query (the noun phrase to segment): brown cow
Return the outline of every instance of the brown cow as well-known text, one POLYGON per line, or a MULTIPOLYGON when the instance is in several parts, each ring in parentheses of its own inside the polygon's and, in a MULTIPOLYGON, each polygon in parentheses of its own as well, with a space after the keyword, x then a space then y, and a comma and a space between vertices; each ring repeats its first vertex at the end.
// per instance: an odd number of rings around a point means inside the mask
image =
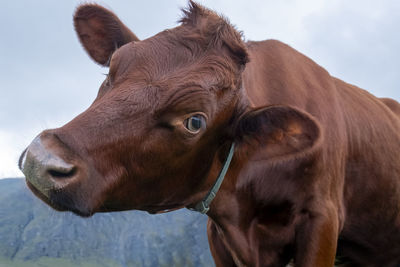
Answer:
POLYGON ((78 7, 74 17, 75 28, 84 48, 97 63, 110 67, 108 76, 100 88, 97 98, 87 110, 62 127, 42 132, 21 156, 20 165, 27 178, 27 184, 35 194, 55 209, 72 211, 82 216, 89 216, 97 212, 137 209, 155 213, 186 207, 206 212, 209 217, 208 233, 211 250, 217 266, 285 266, 293 259, 295 266, 332 267, 336 255, 348 262, 349 266, 398 266, 400 259, 400 118, 394 111, 400 107, 395 100, 380 100, 367 92, 333 77, 316 63, 285 44, 273 40, 244 43, 240 35, 223 17, 191 1, 179 26, 141 41, 111 12, 95 4, 86 4, 78 7), (211 200, 225 174, 225 178, 215 199, 211 200), (200 202, 208 195, 212 195, 204 202, 200 202))

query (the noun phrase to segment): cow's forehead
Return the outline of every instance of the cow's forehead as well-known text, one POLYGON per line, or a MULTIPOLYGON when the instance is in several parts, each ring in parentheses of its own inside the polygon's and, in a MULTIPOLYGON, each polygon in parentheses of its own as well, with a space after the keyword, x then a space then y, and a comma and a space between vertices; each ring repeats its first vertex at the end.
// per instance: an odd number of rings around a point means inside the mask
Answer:
MULTIPOLYGON (((218 52, 208 48, 206 50, 191 40, 187 40, 179 34, 180 28, 178 27, 171 30, 164 31, 150 38, 140 41, 131 42, 118 49, 111 58, 110 69, 110 74, 118 77, 129 74, 129 78, 134 78, 138 80, 143 80, 151 84, 161 82, 168 86, 168 81, 175 87, 176 83, 182 84, 182 81, 190 84, 197 83, 203 87, 211 87, 215 86, 223 80, 233 75, 230 71, 231 67, 229 60, 218 52)), ((225 86, 221 84, 218 86, 225 86)))
POLYGON ((180 90, 187 88, 206 90, 210 90, 218 86, 218 77, 223 76, 214 71, 215 69, 205 57, 201 58, 196 58, 189 56, 184 56, 185 52, 183 47, 174 47, 166 45, 157 46, 143 42, 132 42, 122 47, 116 51, 112 57, 110 64, 110 75, 114 82, 118 84, 129 85, 131 89, 148 88, 152 87, 158 88, 158 92, 164 94, 172 93, 176 90, 180 90), (176 49, 176 53, 171 53, 172 49, 176 49))
POLYGON ((136 41, 128 43, 117 50, 113 55, 110 63, 111 69, 116 68, 124 68, 129 67, 134 70, 139 70, 146 71, 153 77, 155 77, 169 73, 174 71, 182 66, 194 63, 195 59, 188 49, 184 46, 176 42, 171 38, 162 33, 142 41, 136 41))
MULTIPOLYGON (((186 42, 184 39, 179 39, 179 35, 172 30, 160 33, 146 40, 131 42, 118 49, 112 57, 110 64, 110 74, 118 86, 117 92, 124 92, 122 97, 132 99, 136 102, 142 102, 137 108, 145 106, 157 115, 166 111, 188 112, 201 111, 205 112, 212 116, 216 110, 216 94, 227 88, 232 88, 235 74, 231 71, 229 59, 209 49, 205 51, 195 47, 196 44, 186 42)), ((218 100, 222 95, 218 93, 218 100)))

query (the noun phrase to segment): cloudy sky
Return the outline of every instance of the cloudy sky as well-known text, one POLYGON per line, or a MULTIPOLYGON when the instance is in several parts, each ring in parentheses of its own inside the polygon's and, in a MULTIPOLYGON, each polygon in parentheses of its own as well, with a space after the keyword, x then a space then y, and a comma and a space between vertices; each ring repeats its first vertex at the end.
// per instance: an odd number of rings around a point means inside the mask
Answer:
MULTIPOLYGON (((88 58, 78 42, 72 26, 72 14, 80 1, 56 1, 52 0, 26 1, 3 2, 0 12, 0 93, 0 178, 22 176, 16 165, 19 154, 39 132, 47 128, 59 127, 87 108, 94 99, 98 88, 108 70, 95 64, 88 58)), ((396 0, 371 1, 367 0, 251 0, 247 1, 231 0, 199 0, 199 2, 227 16, 238 29, 243 31, 247 40, 280 39, 310 57, 325 68, 333 75, 365 89, 378 96, 385 96, 400 100, 400 35, 398 31, 400 23, 400 1, 396 0)), ((180 8, 186 6, 186 0, 149 0, 143 1, 104 0, 98 2, 111 9, 142 39, 149 37, 164 29, 174 27, 181 14, 180 8)))

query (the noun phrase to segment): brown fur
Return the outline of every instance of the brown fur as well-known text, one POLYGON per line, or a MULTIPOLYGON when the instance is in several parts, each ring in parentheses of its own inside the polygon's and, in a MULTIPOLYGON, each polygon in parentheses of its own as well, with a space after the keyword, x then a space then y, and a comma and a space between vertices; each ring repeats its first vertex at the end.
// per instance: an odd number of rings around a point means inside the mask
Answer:
POLYGON ((333 267, 336 254, 353 266, 397 266, 400 262, 400 110, 396 100, 376 98, 367 92, 333 77, 328 72, 308 58, 279 41, 243 42, 240 34, 225 19, 191 1, 180 26, 140 42, 112 13, 97 5, 83 5, 78 8, 74 20, 78 36, 90 56, 99 64, 107 65, 110 57, 110 72, 93 104, 84 112, 62 127, 41 133, 40 138, 46 149, 76 167, 76 172, 66 177, 41 177, 55 182, 48 198, 42 194, 42 189, 28 182, 31 189, 46 202, 58 210, 71 210, 83 216, 114 210, 138 209, 153 212, 192 206, 203 198, 215 181, 231 143, 236 142, 234 158, 220 190, 211 205, 208 228, 210 247, 217 266, 285 266, 293 258, 295 266, 333 267), (196 135, 188 133, 182 122, 193 112, 202 112, 207 118, 207 128, 196 135))

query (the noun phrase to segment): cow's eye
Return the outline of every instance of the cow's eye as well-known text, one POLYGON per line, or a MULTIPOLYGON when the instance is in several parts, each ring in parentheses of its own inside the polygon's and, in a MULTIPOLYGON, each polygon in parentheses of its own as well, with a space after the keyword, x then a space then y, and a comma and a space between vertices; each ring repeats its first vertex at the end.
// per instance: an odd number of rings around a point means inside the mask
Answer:
POLYGON ((200 132, 200 130, 206 126, 206 120, 204 116, 200 114, 196 114, 188 118, 184 121, 184 125, 186 129, 190 132, 195 134, 196 133, 200 132))

